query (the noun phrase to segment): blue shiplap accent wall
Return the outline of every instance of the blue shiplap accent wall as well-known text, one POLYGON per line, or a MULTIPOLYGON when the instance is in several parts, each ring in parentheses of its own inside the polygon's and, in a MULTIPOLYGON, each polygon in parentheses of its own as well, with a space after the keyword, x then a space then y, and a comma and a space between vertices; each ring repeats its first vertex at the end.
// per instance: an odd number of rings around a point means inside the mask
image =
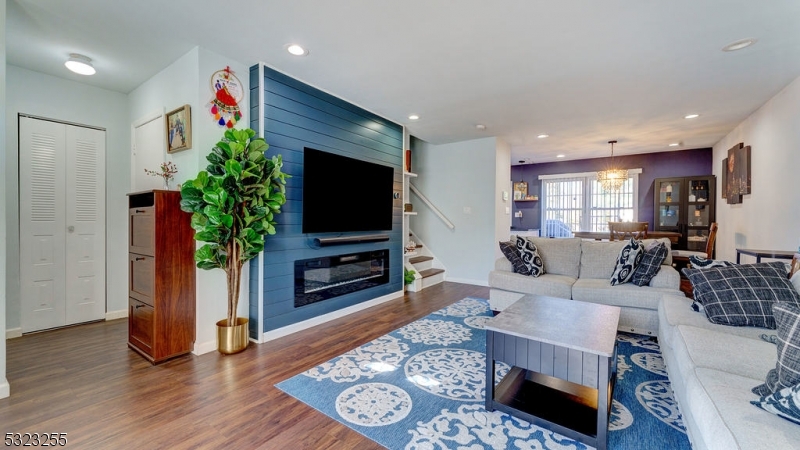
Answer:
MULTIPOLYGON (((303 148, 307 147, 390 166, 395 169, 395 192, 402 193, 402 127, 345 101, 264 66, 264 79, 259 79, 259 65, 250 68, 251 128, 258 130, 259 94, 263 91, 264 137, 270 147, 266 155, 283 154, 284 171, 292 176, 287 182, 287 201, 278 217, 277 235, 266 238, 265 253, 250 265, 250 319, 262 319, 261 329, 266 332, 395 292, 402 290, 402 199, 394 200, 392 231, 373 232, 390 235, 390 241, 312 248, 310 244, 312 238, 369 234, 373 233, 334 233, 302 234, 303 148), (294 261, 298 260, 381 249, 390 249, 390 282, 384 285, 297 308, 294 307, 294 261), (257 290, 258 264, 263 264, 264 271, 263 296, 264 318, 257 318, 257 290)), ((342 204, 341 214, 364 214, 370 206, 349 204, 346 192, 338 192, 332 185, 329 193, 331 200, 342 204)), ((342 177, 359 177, 358 173, 342 173, 342 177)))

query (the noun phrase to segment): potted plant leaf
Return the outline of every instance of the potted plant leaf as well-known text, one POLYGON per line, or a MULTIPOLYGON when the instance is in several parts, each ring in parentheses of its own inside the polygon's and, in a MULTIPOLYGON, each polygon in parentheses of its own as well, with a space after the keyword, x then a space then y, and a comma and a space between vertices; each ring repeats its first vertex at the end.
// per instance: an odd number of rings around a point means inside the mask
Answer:
POLYGON ((408 290, 407 289, 407 286, 415 282, 415 271, 410 269, 404 268, 404 291, 408 290))
POLYGON ((243 264, 256 256, 263 250, 265 237, 276 233, 275 215, 280 213, 281 207, 286 202, 285 183, 288 175, 282 172, 283 163, 280 154, 269 159, 264 155, 268 147, 263 138, 255 138, 255 131, 251 129, 230 129, 225 131, 224 138, 215 145, 206 159, 209 163, 205 171, 200 171, 195 179, 186 181, 181 188, 181 209, 192 213, 191 226, 196 231, 195 240, 207 243, 195 251, 195 259, 198 268, 209 270, 219 268, 225 270, 227 277, 227 318, 217 322, 218 338, 218 351, 227 354, 238 353, 246 348, 249 340, 247 318, 237 318, 237 310, 243 264))

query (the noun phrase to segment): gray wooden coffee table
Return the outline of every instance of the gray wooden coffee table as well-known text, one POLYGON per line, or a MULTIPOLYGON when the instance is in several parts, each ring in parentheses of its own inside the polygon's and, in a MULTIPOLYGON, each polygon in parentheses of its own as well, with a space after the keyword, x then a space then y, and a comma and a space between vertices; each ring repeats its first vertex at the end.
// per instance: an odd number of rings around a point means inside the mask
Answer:
POLYGON ((599 449, 606 449, 609 414, 616 377, 616 335, 620 311, 619 307, 541 296, 530 295, 522 298, 486 323, 487 340, 486 359, 486 407, 488 411, 499 410, 599 449), (495 388, 495 361, 502 361, 513 367, 495 388))

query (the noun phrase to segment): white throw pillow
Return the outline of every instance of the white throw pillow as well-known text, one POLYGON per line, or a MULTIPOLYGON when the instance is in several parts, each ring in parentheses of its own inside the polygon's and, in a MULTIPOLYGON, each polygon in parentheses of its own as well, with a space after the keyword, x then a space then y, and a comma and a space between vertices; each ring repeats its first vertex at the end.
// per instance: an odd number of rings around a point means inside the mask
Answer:
POLYGON ((643 258, 645 251, 644 246, 641 242, 631 238, 628 244, 622 248, 617 259, 617 264, 611 278, 611 286, 630 282, 633 277, 636 268, 643 258))

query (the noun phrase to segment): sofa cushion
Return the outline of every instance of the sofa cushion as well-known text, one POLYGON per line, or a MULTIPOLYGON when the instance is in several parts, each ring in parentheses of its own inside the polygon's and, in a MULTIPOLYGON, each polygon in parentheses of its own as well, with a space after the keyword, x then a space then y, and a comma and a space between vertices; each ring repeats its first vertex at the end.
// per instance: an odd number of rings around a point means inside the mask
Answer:
POLYGON ((751 401, 751 403, 766 411, 788 420, 796 424, 800 425, 800 383, 780 390, 773 394, 756 401, 751 401))
POLYGON ((620 250, 615 268, 609 283, 613 286, 630 282, 634 274, 635 269, 640 263, 644 254, 644 247, 642 243, 633 238, 620 250))
POLYGON ((800 383, 800 307, 791 303, 778 302, 774 304, 772 309, 777 326, 777 362, 775 367, 767 373, 765 383, 753 389, 753 392, 759 395, 768 395, 796 384, 800 383))
POLYGON ((662 265, 659 271, 651 280, 648 286, 652 287, 675 290, 679 290, 680 284, 680 276, 677 270, 670 266, 662 265))
POLYGON ((584 240, 581 245, 580 278, 600 279, 607 280, 611 277, 614 271, 620 251, 627 243, 624 241, 600 241, 584 240))
POLYGON ((699 367, 715 369, 754 379, 762 379, 767 370, 775 366, 776 357, 774 345, 764 341, 745 337, 726 334, 718 331, 680 324, 677 328, 678 338, 673 349, 679 364, 680 373, 684 376, 688 376, 687 371, 693 370, 699 367))
POLYGON ((800 296, 786 276, 786 270, 783 262, 770 262, 709 269, 683 269, 683 273, 688 277, 692 284, 695 300, 703 304, 704 310, 710 321, 720 324, 775 328, 775 321, 772 315, 771 304, 777 301, 787 301, 800 304, 800 296))
POLYGON ((517 235, 516 240, 516 247, 523 262, 528 271, 528 274, 536 278, 545 273, 543 262, 534 243, 528 239, 517 235))
POLYGON ((578 278, 579 274, 581 253, 581 239, 577 238, 550 238, 528 237, 535 244, 542 259, 545 270, 549 274, 562 275, 574 278, 578 278))
POLYGON ((509 262, 512 264, 513 272, 524 275, 529 275, 530 271, 529 267, 524 262, 520 256, 516 243, 500 241, 499 246, 501 251, 509 262))
POLYGON ((536 294, 570 299, 572 286, 576 279, 571 277, 548 273, 536 278, 524 275, 516 274, 510 271, 496 271, 489 272, 489 286, 495 289, 499 289, 526 294, 536 294))
POLYGON ((667 249, 663 243, 657 242, 646 248, 641 261, 634 271, 631 281, 634 285, 641 286, 648 285, 654 276, 659 272, 662 263, 666 257, 667 249))
POLYGON ((655 311, 662 296, 672 294, 682 294, 676 289, 643 288, 629 283, 624 285, 610 286, 607 280, 578 278, 572 287, 572 299, 582 301, 606 304, 616 306, 625 306, 649 309, 655 311))

